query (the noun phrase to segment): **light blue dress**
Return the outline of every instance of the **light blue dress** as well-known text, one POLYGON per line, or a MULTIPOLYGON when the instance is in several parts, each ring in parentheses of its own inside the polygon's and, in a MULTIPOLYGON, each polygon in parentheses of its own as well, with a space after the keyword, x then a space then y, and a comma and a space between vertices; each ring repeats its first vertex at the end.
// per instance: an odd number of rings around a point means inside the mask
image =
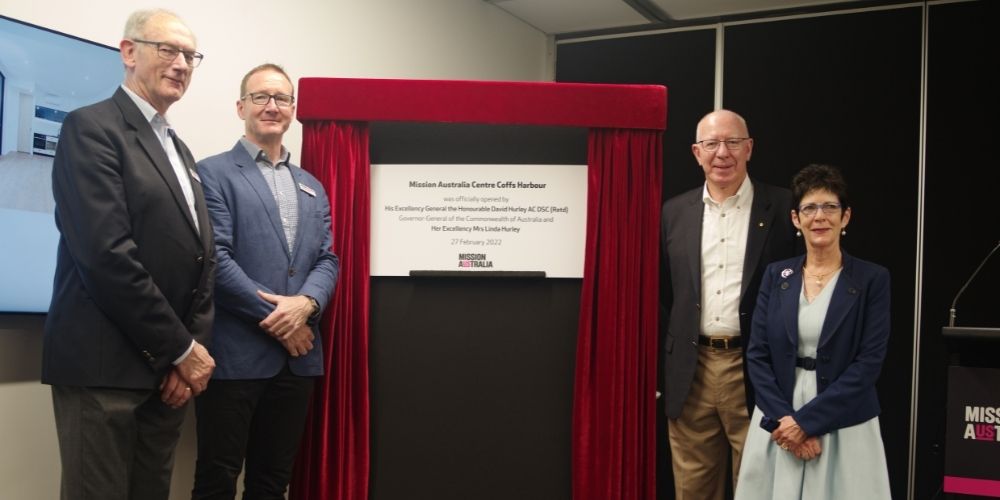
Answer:
MULTIPOLYGON (((790 451, 782 450, 771 438, 771 434, 759 426, 763 413, 755 407, 744 447, 735 500, 831 500, 854 499, 878 500, 891 498, 886 460, 877 417, 856 425, 832 431, 820 437, 821 455, 809 461, 800 460, 790 451)), ((839 276, 839 270, 811 304, 805 299, 804 292, 800 293, 798 357, 815 357, 820 334, 832 294, 839 276)), ((796 367, 796 380, 793 395, 793 407, 797 410, 817 395, 816 372, 796 367)))

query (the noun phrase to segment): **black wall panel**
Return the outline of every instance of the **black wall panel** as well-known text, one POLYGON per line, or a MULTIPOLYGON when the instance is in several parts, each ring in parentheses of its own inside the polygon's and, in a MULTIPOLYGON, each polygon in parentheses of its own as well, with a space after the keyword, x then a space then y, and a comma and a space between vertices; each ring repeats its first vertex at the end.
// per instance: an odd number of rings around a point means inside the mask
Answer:
POLYGON ((787 186, 793 173, 810 162, 831 163, 840 166, 848 180, 853 215, 842 244, 847 252, 889 268, 892 278, 892 329, 888 353, 878 385, 882 412, 880 419, 894 497, 905 497, 907 489, 911 375, 914 339, 919 154, 922 11, 918 7, 738 25, 725 29, 724 105, 745 115, 756 143, 749 175, 769 182, 787 186))
MULTIPOLYGON (((996 216, 996 190, 1000 183, 1000 170, 995 152, 1000 145, 1000 99, 995 78, 1000 40, 996 33, 995 22, 1000 16, 1000 1, 981 1, 930 6, 927 90, 927 123, 924 280, 921 322, 920 376, 916 449, 915 499, 930 499, 940 492, 944 465, 944 432, 956 432, 945 428, 947 364, 954 364, 999 368, 1000 341, 943 340, 940 328, 947 324, 948 310, 955 295, 983 258, 1000 240, 1000 224, 996 216)), ((995 255, 961 297, 957 305, 957 326, 1000 326, 996 284, 1000 274, 1000 255, 995 255)))
MULTIPOLYGON (((581 281, 576 279, 488 278, 471 277, 372 277, 370 346, 372 421, 371 499, 375 500, 522 499, 553 500, 570 499, 570 436, 574 365, 581 281)), ((586 129, 447 124, 380 123, 372 124, 372 163, 511 163, 586 164, 586 129)))
POLYGON ((715 60, 715 29, 700 30, 575 43, 559 44, 557 54, 556 79, 561 82, 609 83, 630 84, 655 84, 667 86, 667 129, 663 138, 663 198, 683 192, 703 181, 703 173, 695 161, 691 152, 697 122, 713 108, 715 60))

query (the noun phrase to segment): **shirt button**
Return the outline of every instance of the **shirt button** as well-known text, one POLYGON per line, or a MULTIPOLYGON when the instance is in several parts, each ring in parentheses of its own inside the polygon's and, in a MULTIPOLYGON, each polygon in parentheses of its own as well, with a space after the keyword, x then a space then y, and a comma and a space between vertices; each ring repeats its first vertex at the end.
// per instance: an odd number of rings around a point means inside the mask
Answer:
POLYGON ((727 217, 726 216, 726 213, 722 213, 721 216, 723 218, 727 217))
POLYGON ((721 294, 721 290, 717 290, 716 294, 719 295, 721 294))
POLYGON ((718 264, 718 268, 721 269, 724 267, 724 266, 720 264, 719 266, 718 264))
POLYGON ((715 321, 719 321, 720 319, 720 317, 716 316, 715 319, 715 321))
POLYGON ((719 241, 724 242, 726 241, 725 238, 723 238, 719 241))

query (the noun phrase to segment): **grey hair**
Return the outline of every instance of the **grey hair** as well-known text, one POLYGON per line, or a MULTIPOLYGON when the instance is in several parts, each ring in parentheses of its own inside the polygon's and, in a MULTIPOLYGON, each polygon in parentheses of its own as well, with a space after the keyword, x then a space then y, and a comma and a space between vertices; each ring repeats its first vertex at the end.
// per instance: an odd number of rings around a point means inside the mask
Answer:
POLYGON ((175 19, 183 23, 180 17, 173 12, 162 8, 153 9, 137 10, 130 15, 126 23, 123 36, 126 39, 140 39, 145 38, 147 25, 151 19, 158 17, 165 17, 175 19))

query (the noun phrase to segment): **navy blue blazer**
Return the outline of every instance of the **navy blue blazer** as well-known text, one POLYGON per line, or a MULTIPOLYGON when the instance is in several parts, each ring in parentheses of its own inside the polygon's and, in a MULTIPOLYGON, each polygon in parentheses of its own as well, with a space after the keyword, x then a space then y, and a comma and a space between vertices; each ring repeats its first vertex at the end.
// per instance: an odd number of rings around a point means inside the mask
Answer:
POLYGON ((276 201, 262 173, 239 140, 230 151, 199 161, 198 169, 214 231, 218 263, 215 290, 216 313, 212 339, 209 349, 217 364, 213 378, 226 380, 268 378, 277 374, 287 362, 293 374, 306 376, 323 374, 322 341, 315 325, 314 348, 303 356, 291 357, 280 343, 257 325, 275 308, 257 295, 257 290, 288 296, 303 294, 314 297, 323 309, 331 298, 339 273, 339 260, 331 251, 332 241, 330 206, 325 190, 317 179, 297 166, 289 165, 297 188, 298 222, 293 253, 289 252, 276 201))
POLYGON ((747 355, 748 371, 756 393, 756 405, 763 413, 762 428, 784 416, 791 415, 807 435, 816 436, 861 423, 878 415, 880 408, 875 387, 887 349, 890 326, 890 278, 886 268, 851 256, 844 253, 843 267, 833 293, 820 336, 816 358, 817 396, 797 411, 792 408, 797 353, 799 300, 802 286, 804 256, 772 263, 765 271, 758 298, 747 355))
MULTIPOLYGON (((155 390, 173 367, 172 362, 189 348, 193 339, 208 344, 214 309, 212 295, 215 260, 211 227, 198 181, 191 180, 197 226, 164 148, 134 101, 120 87, 111 98, 73 111, 64 120, 53 164, 52 187, 56 202, 55 219, 60 234, 52 300, 45 326, 42 362, 42 383, 60 385, 155 390)), ((189 173, 195 162, 184 142, 174 136, 174 144, 189 173)))

